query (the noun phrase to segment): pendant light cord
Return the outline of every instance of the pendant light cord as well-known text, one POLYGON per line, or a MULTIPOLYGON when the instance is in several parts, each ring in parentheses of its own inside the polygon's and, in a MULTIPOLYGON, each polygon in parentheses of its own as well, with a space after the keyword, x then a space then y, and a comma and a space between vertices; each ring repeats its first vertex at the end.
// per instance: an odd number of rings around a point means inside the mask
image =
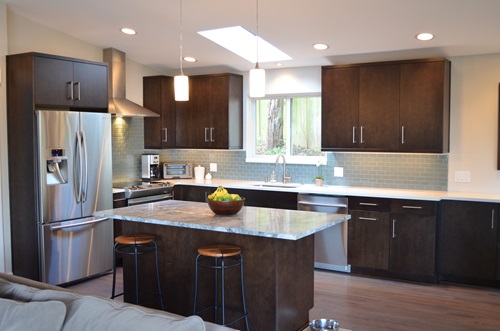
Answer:
POLYGON ((258 13, 259 11, 259 2, 260 1, 256 0, 256 67, 258 70, 259 66, 259 17, 258 19, 259 15, 258 13))
POLYGON ((183 14, 182 9, 182 0, 180 0, 180 67, 181 75, 185 75, 183 73, 182 63, 183 59, 183 45, 182 47, 183 42, 182 31, 183 24, 182 18, 183 14))

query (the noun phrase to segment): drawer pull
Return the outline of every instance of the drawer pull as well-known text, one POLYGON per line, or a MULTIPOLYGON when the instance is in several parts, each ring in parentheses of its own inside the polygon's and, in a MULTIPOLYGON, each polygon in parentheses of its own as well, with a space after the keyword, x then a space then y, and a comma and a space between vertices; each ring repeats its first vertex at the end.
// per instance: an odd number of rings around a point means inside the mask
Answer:
POLYGON ((370 206, 377 206, 380 205, 376 203, 372 203, 360 202, 359 205, 370 206))
POLYGON ((352 128, 352 143, 355 144, 357 143, 356 138, 356 128, 354 125, 352 128))
POLYGON ((392 238, 396 238, 396 219, 393 219, 392 226, 392 238))
POLYGON ((407 209, 421 209, 424 207, 418 206, 411 206, 403 205, 402 208, 407 209))
POLYGON ((376 218, 363 217, 358 217, 359 220, 375 221, 379 220, 376 218))

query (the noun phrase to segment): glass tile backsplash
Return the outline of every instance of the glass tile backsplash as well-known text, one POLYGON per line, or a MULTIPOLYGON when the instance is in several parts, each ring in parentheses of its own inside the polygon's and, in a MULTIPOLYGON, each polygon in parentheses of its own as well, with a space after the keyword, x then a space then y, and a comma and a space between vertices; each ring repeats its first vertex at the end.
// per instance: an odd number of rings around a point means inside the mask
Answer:
MULTIPOLYGON (((419 189, 426 190, 447 190, 448 170, 448 155, 440 154, 358 153, 327 153, 327 165, 322 169, 326 185, 355 186, 385 188, 419 189), (343 167, 343 177, 334 177, 334 167, 343 167)), ((140 179, 141 173, 140 169, 141 153, 159 153, 161 162, 191 162, 195 165, 203 165, 208 171, 210 162, 217 163, 217 172, 212 174, 214 178, 219 178, 239 180, 263 181, 265 176, 269 175, 274 164, 252 163, 245 162, 245 151, 205 150, 143 150, 143 120, 139 118, 113 118, 113 181, 136 180, 140 179)), ((312 183, 317 173, 316 165, 299 165, 289 164, 286 171, 292 175, 292 182, 305 183, 312 183)), ((278 179, 281 175, 281 166, 277 172, 278 179)))

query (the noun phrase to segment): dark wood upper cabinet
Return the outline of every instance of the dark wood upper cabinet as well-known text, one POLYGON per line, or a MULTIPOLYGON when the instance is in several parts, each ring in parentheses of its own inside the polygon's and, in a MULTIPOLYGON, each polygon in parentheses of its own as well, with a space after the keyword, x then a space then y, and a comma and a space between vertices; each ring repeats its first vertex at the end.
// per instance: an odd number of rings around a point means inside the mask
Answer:
POLYGON ((108 105, 108 65, 104 63, 94 63, 73 59, 41 55, 34 55, 32 59, 35 62, 33 66, 34 70, 33 80, 34 84, 34 99, 35 105, 43 107, 54 107, 65 106, 73 108, 107 109, 108 105))
POLYGON ((223 149, 237 149, 242 148, 243 140, 242 136, 243 92, 243 76, 234 74, 216 74, 212 75, 189 76, 190 92, 190 100, 185 102, 176 102, 176 148, 223 149))
POLYGON ((427 62, 401 64, 400 87, 400 123, 401 129, 400 150, 406 152, 449 152, 449 127, 450 65, 450 61, 429 61, 427 62))
POLYGON ((176 104, 174 98, 174 88, 173 77, 163 76, 151 76, 147 77, 143 77, 143 103, 145 107, 160 115, 160 117, 148 117, 144 118, 144 147, 148 149, 158 149, 171 148, 176 146, 176 104))
POLYGON ((332 66, 322 66, 322 151, 350 151, 413 152, 444 153, 449 151, 449 126, 450 62, 445 59, 416 60, 332 66))
POLYGON ((359 76, 359 146, 364 150, 372 151, 389 150, 397 150, 398 146, 399 106, 399 65, 375 65, 360 67, 359 76))
POLYGON ((358 147, 359 139, 356 131, 359 125, 359 67, 334 67, 332 68, 323 69, 322 82, 322 146, 335 146, 340 149, 345 150, 356 150, 358 147))

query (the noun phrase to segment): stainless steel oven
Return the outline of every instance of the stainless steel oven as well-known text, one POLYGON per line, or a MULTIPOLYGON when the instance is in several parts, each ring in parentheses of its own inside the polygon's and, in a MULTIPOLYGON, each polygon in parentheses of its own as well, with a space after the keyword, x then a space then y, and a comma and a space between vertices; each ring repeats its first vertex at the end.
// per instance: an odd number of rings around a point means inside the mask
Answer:
POLYGON ((165 183, 144 183, 137 185, 126 186, 124 187, 126 202, 128 206, 155 202, 173 199, 174 198, 173 189, 173 185, 167 182, 165 183))

